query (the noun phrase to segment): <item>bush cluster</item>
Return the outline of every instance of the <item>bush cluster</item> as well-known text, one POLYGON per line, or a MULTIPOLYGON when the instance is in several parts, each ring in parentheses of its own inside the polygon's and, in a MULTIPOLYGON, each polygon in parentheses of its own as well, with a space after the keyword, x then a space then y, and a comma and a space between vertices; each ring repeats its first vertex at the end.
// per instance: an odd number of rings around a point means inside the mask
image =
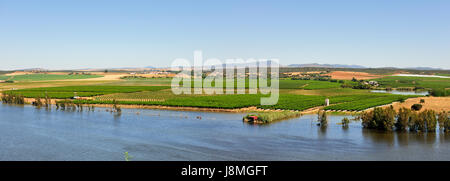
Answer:
POLYGON ((359 117, 362 121, 362 125, 364 128, 390 131, 395 130, 400 131, 423 132, 432 132, 436 131, 437 125, 439 122, 439 128, 443 129, 444 131, 449 132, 450 130, 450 121, 446 112, 441 112, 436 117, 436 112, 432 110, 425 110, 419 113, 406 108, 400 108, 398 112, 395 111, 392 106, 384 108, 375 108, 370 111, 363 112, 359 117))

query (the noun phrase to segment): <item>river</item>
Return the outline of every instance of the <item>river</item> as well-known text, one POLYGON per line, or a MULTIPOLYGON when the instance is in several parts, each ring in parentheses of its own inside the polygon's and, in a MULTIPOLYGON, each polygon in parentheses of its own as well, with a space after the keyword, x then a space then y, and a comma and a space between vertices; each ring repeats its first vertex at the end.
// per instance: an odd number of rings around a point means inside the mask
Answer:
POLYGON ((125 151, 131 156, 130 160, 450 160, 450 135, 441 133, 431 134, 388 133, 362 129, 360 122, 352 122, 347 129, 337 124, 345 116, 339 115, 329 116, 330 122, 326 130, 316 126, 315 115, 306 115, 298 118, 261 126, 242 123, 243 114, 227 113, 191 112, 160 110, 123 109, 122 115, 118 116, 113 113, 107 112, 105 108, 96 108, 95 112, 75 112, 38 109, 31 106, 15 106, 0 104, 0 160, 124 160, 125 151))
POLYGON ((429 95, 429 92, 427 91, 409 91, 393 90, 372 90, 369 92, 380 93, 386 93, 402 95, 420 95, 424 96, 429 95))

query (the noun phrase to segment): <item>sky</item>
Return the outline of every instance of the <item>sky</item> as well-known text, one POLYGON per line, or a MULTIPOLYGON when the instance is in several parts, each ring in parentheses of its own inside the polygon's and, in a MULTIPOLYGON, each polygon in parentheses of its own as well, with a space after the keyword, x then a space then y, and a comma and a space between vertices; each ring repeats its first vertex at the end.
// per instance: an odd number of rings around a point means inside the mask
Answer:
POLYGON ((250 58, 279 59, 280 64, 324 63, 331 64, 353 64, 371 67, 432 67, 450 69, 450 1, 446 0, 294 0, 189 0, 151 0, 145 1, 125 0, 0 0, 0 70, 8 70, 28 68, 63 69, 133 67, 153 66, 158 67, 168 67, 175 58, 183 58, 193 61, 193 51, 201 49, 204 58, 217 58, 223 61, 230 58, 250 58))

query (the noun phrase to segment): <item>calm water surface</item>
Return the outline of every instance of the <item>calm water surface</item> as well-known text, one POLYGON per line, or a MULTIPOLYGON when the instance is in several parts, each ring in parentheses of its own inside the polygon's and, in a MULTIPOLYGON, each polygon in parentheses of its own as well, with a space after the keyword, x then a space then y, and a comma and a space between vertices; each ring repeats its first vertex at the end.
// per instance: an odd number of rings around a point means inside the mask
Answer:
POLYGON ((117 116, 97 107, 95 112, 73 112, 39 109, 29 106, 21 106, 0 105, 0 160, 124 160, 124 152, 128 152, 132 156, 132 160, 450 160, 450 136, 442 133, 428 134, 387 133, 374 131, 363 130, 359 122, 355 122, 345 129, 337 124, 344 116, 330 116, 331 121, 326 129, 322 129, 316 126, 315 115, 307 115, 300 118, 279 122, 269 125, 261 126, 249 125, 242 122, 242 114, 191 112, 156 110, 143 110, 123 109, 122 116, 117 116), (196 119, 199 115, 203 119, 196 119))
POLYGON ((429 92, 427 91, 408 91, 392 90, 389 91, 385 90, 372 90, 369 92, 380 93, 386 93, 402 95, 421 95, 425 96, 429 94, 429 92))

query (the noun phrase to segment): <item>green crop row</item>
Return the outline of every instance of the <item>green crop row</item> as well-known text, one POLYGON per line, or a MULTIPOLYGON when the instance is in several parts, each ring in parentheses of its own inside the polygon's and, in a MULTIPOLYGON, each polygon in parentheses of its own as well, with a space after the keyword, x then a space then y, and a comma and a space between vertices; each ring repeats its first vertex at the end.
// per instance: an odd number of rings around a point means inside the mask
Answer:
MULTIPOLYGON (((109 97, 109 95, 101 96, 94 100, 84 101, 81 103, 102 104, 111 104, 113 100, 117 100, 121 104, 150 105, 176 106, 183 107, 223 108, 228 109, 237 108, 241 108, 254 106, 259 108, 268 109, 297 110, 303 110, 324 105, 325 96, 305 95, 280 94, 277 105, 261 105, 261 98, 269 96, 258 94, 224 95, 213 95, 209 96, 201 95, 174 95, 167 92, 163 94, 159 91, 152 96, 144 96, 150 93, 139 92, 141 93, 130 93, 134 96, 123 96, 124 94, 117 94, 117 97, 109 97)), ((342 103, 354 101, 369 97, 373 97, 375 95, 355 95, 353 96, 334 96, 329 98, 331 103, 342 103)))
POLYGON ((448 78, 425 77, 417 77, 397 76, 390 76, 381 78, 377 79, 373 79, 379 82, 382 87, 391 87, 395 88, 402 87, 417 87, 424 88, 437 89, 441 89, 450 88, 450 79, 448 78))
POLYGON ((119 93, 128 93, 144 91, 156 91, 171 88, 167 86, 66 86, 64 87, 57 87, 35 88, 16 90, 10 91, 10 92, 21 95, 31 98, 36 97, 43 97, 47 95, 51 98, 70 98, 75 96, 75 93, 77 96, 86 97, 95 96, 108 94, 119 93))
POLYGON ((367 98, 352 101, 346 102, 339 104, 328 106, 323 109, 328 110, 341 110, 356 111, 360 111, 373 107, 389 104, 396 101, 402 101, 408 98, 413 97, 417 97, 415 96, 394 95, 384 95, 386 96, 382 96, 366 97, 367 98))

